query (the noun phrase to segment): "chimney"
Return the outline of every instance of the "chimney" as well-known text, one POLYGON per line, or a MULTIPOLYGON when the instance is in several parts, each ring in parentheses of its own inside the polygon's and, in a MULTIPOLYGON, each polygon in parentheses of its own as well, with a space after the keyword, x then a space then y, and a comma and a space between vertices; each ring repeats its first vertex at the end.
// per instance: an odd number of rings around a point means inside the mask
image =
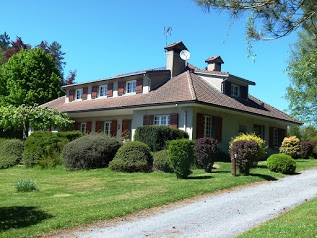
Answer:
POLYGON ((217 71, 221 72, 221 64, 223 64, 224 63, 220 56, 214 56, 216 57, 211 57, 204 61, 207 63, 207 67, 206 67, 208 71, 217 71))
POLYGON ((180 41, 169 45, 164 48, 166 52, 166 69, 170 70, 171 72, 171 77, 173 77, 185 71, 185 62, 184 60, 180 58, 180 52, 183 50, 187 50, 186 46, 180 41))

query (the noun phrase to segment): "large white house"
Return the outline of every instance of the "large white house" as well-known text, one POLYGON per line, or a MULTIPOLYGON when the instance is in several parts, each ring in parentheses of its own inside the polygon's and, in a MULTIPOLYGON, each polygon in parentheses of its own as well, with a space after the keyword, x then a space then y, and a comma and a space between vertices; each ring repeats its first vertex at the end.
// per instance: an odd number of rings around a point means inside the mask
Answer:
POLYGON ((227 150, 230 139, 240 132, 254 132, 265 139, 270 148, 278 148, 286 133, 287 126, 302 124, 283 112, 259 100, 248 93, 249 86, 255 86, 255 82, 221 71, 221 65, 224 63, 220 56, 211 57, 204 61, 208 64, 205 69, 200 69, 185 62, 180 56, 180 52, 188 49, 181 41, 164 47, 167 55, 165 67, 158 68, 117 75, 110 78, 63 86, 66 95, 45 104, 44 106, 57 109, 68 114, 75 121, 74 128, 86 133, 95 132, 101 132, 120 137, 124 131, 132 138, 136 128, 143 125, 165 125, 187 131, 191 140, 205 136, 214 137, 220 141, 222 149, 227 150))

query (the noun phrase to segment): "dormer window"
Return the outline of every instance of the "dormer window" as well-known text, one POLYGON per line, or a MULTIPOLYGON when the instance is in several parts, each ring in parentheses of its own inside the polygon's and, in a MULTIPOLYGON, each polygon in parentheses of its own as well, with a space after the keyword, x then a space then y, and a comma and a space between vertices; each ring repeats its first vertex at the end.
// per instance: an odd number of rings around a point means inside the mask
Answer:
POLYGON ((240 96, 240 87, 238 85, 232 84, 231 85, 231 96, 238 97, 240 96))
POLYGON ((134 81, 127 81, 126 86, 126 93, 129 94, 136 93, 136 80, 132 80, 134 81))
POLYGON ((99 90, 98 97, 106 97, 107 95, 107 85, 101 85, 100 87, 99 85, 99 90))
POLYGON ((75 96, 76 96, 75 100, 82 100, 83 96, 83 89, 76 89, 76 93, 75 96))

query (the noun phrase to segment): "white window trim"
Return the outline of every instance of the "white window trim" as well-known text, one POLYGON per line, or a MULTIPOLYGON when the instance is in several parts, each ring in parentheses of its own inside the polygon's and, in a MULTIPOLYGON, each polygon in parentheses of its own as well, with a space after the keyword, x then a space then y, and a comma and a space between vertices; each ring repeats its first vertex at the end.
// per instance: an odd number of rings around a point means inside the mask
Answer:
POLYGON ((82 88, 80 89, 76 89, 75 92, 75 101, 79 101, 83 100, 83 89, 82 88), (80 94, 79 93, 80 97, 81 98, 77 98, 78 91, 80 94))
POLYGON ((170 124, 170 115, 155 115, 153 119, 154 120, 153 123, 155 125, 160 125, 169 126, 170 124), (162 122, 164 117, 164 121, 166 121, 165 125, 164 123, 163 125, 162 122), (154 123, 157 122, 158 122, 158 124, 154 123))
POLYGON ((212 137, 212 116, 209 116, 205 115, 204 118, 204 137, 212 137), (207 130, 207 125, 208 127, 207 123, 209 118, 210 120, 210 128, 208 132, 207 130))
POLYGON ((240 97, 240 87, 239 86, 235 84, 231 84, 231 96, 238 97, 240 97), (237 95, 233 93, 236 91, 237 91, 237 95))
POLYGON ((107 89, 108 89, 107 85, 100 85, 98 89, 98 96, 99 98, 103 98, 107 97, 107 89), (105 95, 104 96, 100 95, 101 89, 102 88, 104 87, 105 89, 105 95))
POLYGON ((111 121, 104 121, 103 126, 103 133, 107 135, 111 136, 111 121), (108 127, 108 131, 106 131, 106 127, 107 129, 106 124, 110 125, 108 127))
POLYGON ((87 129, 87 123, 86 122, 82 122, 80 125, 80 130, 82 133, 86 133, 87 129), (83 128, 84 125, 84 130, 82 130, 83 128))
POLYGON ((136 94, 136 84, 136 80, 129 80, 131 81, 127 81, 126 84, 126 94, 136 94), (135 89, 134 87, 135 90, 132 92, 128 92, 128 87, 129 83, 133 83, 132 84, 134 83, 135 85, 135 89))

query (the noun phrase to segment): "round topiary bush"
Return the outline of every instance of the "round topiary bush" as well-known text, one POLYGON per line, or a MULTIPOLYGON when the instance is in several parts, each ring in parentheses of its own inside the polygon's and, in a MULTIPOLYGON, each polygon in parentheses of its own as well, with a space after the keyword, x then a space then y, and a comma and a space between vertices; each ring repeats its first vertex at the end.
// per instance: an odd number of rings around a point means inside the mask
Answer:
POLYGON ((150 147, 145 144, 141 142, 135 141, 131 141, 126 143, 119 149, 114 158, 109 164, 109 168, 115 171, 132 173, 133 172, 151 172, 153 164, 153 158, 151 152, 150 147))
POLYGON ((154 152, 153 155, 153 168, 154 170, 158 170, 169 173, 173 172, 173 168, 170 159, 169 161, 167 150, 160 150, 162 151, 154 152))
POLYGON ((296 163, 294 159, 289 155, 283 154, 272 154, 267 160, 266 164, 269 170, 275 172, 286 174, 294 174, 296 169, 296 163))
POLYGON ((62 153, 63 158, 65 167, 70 170, 87 169, 99 168, 106 167, 109 163, 114 157, 121 144, 118 140, 113 137, 106 136, 102 134, 94 134, 81 137, 75 140, 70 142, 64 146, 62 153))

